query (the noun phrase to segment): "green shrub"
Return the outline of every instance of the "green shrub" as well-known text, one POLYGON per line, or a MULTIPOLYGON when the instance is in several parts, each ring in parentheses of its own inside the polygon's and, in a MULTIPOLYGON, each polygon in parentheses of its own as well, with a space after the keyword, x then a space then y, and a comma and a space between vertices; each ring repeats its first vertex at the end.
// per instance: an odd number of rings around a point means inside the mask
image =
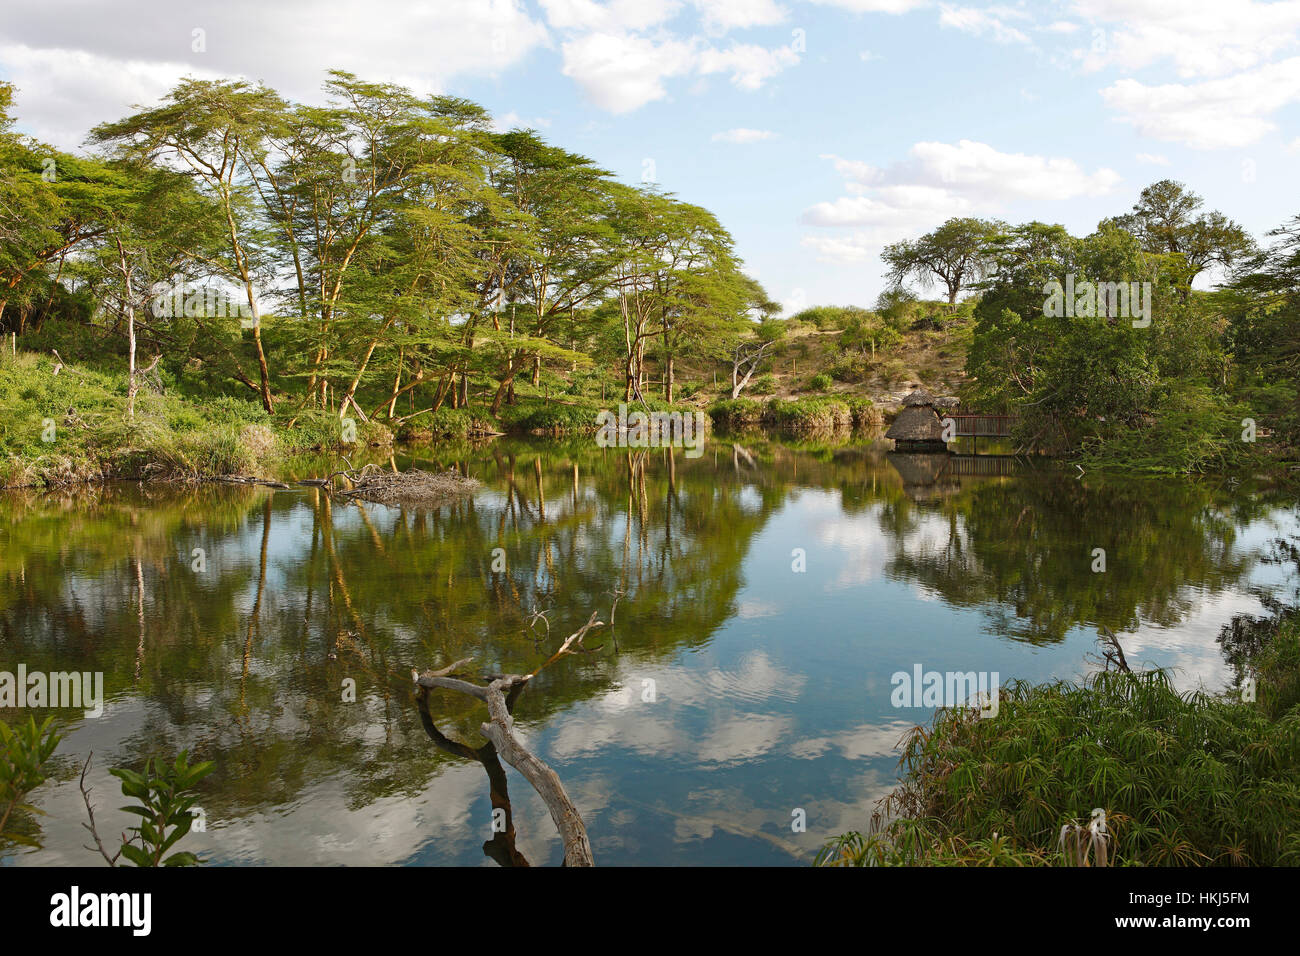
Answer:
POLYGON ((726 429, 737 429, 759 425, 762 421, 763 405, 754 400, 741 397, 736 399, 720 399, 709 408, 708 412, 715 426, 726 429))
POLYGON ((840 400, 825 398, 807 398, 795 400, 785 400, 773 398, 766 405, 763 412, 763 424, 782 430, 798 432, 851 427, 852 415, 847 404, 840 400))
POLYGON ((556 401, 531 400, 515 406, 504 406, 500 416, 504 431, 515 433, 534 433, 557 434, 594 432, 597 428, 597 416, 602 407, 599 401, 579 401, 571 403, 556 401))
MULTIPOLYGON (((1293 683, 1300 652, 1294 640, 1279 650, 1275 668, 1285 668, 1292 682, 1286 699, 1275 697, 1276 716, 1254 703, 1200 693, 1178 694, 1164 671, 1098 673, 1077 684, 1063 681, 1034 687, 1018 681, 1002 689, 997 716, 981 719, 973 708, 940 708, 930 729, 916 728, 903 744, 904 783, 880 807, 891 822, 832 840, 818 857, 821 865, 994 864, 1065 863, 1059 844, 1062 827, 1088 821, 1094 807, 1104 810, 1112 863, 1123 865, 1295 865, 1300 863, 1300 716, 1293 683)), ((1261 683, 1272 672, 1261 667, 1261 683)))
POLYGON ((23 802, 26 795, 46 780, 45 766, 61 738, 52 727, 52 718, 47 718, 38 726, 30 715, 26 725, 20 724, 12 730, 5 721, 0 721, 0 844, 6 841, 29 846, 37 846, 35 838, 27 834, 13 832, 11 823, 15 810, 27 816, 39 812, 23 802))
POLYGON ((854 428, 865 428, 878 427, 884 423, 883 415, 879 408, 868 398, 849 398, 848 403, 854 428))
POLYGON ((197 800, 195 785, 215 768, 213 762, 203 762, 189 767, 186 751, 182 751, 171 765, 162 760, 147 759, 143 774, 122 768, 111 769, 110 773, 119 778, 123 795, 138 800, 138 804, 125 808, 140 817, 139 825, 130 829, 131 836, 121 844, 121 854, 138 867, 164 867, 191 866, 203 861, 191 852, 183 851, 167 854, 190 830, 195 816, 191 809, 197 800))
POLYGON ((869 375, 871 366, 869 357, 859 354, 849 353, 840 356, 833 362, 828 371, 830 376, 837 381, 854 384, 866 381, 869 375))

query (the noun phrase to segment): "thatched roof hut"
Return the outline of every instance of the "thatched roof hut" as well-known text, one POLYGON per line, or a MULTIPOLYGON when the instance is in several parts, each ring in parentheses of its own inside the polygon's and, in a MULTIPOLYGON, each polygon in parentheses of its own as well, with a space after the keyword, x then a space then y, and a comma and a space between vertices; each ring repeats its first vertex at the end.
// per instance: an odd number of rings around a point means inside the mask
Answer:
POLYGON ((896 448, 903 450, 943 450, 947 447, 943 439, 943 424, 933 396, 923 388, 919 388, 904 398, 902 407, 884 436, 896 442, 896 448))

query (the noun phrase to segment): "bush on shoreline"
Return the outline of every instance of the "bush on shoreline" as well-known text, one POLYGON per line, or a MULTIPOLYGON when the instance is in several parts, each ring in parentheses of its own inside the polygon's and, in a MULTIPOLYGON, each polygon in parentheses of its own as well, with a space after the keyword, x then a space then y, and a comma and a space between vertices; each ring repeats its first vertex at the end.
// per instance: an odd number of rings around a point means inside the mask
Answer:
POLYGON ((1087 824, 1096 807, 1104 811, 1113 865, 1297 865, 1300 856, 1300 618, 1280 617, 1275 632, 1255 661, 1257 700, 1200 693, 1178 694, 1165 672, 1100 672, 1080 683, 1059 682, 1037 686, 1017 682, 1003 689, 998 716, 983 720, 971 709, 940 709, 929 728, 915 728, 903 744, 904 783, 883 801, 868 833, 849 833, 829 842, 818 856, 817 865, 1047 865, 1065 863, 1060 841, 1063 827, 1087 824))
POLYGON ((734 430, 760 425, 787 432, 802 433, 868 426, 881 423, 880 413, 868 399, 851 399, 847 401, 837 398, 821 396, 811 396, 791 400, 773 398, 764 403, 744 398, 719 400, 710 407, 709 412, 716 427, 734 430))

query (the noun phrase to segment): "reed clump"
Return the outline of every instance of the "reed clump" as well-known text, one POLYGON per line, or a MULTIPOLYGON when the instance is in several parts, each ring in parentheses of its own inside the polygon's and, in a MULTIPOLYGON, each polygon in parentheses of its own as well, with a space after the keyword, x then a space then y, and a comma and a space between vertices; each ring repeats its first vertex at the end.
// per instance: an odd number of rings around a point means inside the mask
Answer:
POLYGON ((1059 682, 1036 686, 1018 682, 1003 688, 997 717, 982 719, 971 709, 940 709, 929 728, 914 728, 902 743, 903 783, 881 803, 868 831, 847 833, 829 842, 817 856, 817 865, 1067 865, 1080 860, 1063 841, 1063 834, 1078 834, 1097 813, 1104 813, 1108 865, 1295 865, 1300 863, 1300 709, 1295 688, 1300 651, 1300 629, 1293 618, 1282 625, 1256 663, 1258 692, 1254 697, 1177 692, 1165 671, 1102 671, 1079 683, 1059 682))

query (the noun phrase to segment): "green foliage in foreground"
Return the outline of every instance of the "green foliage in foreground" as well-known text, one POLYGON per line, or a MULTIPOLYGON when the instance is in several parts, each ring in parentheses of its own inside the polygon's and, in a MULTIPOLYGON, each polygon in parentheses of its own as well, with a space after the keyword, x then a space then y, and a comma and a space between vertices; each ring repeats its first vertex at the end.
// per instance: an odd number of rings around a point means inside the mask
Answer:
POLYGON ((147 760, 143 774, 121 768, 111 769, 111 773, 122 781, 121 788, 124 795, 140 802, 121 808, 142 818, 139 826, 131 828, 131 836, 121 845, 121 855, 139 867, 170 867, 195 865, 203 861, 192 852, 181 851, 166 855, 190 830, 195 816, 191 809, 198 798, 194 790, 197 783, 214 769, 213 762, 202 762, 191 767, 188 763, 188 753, 182 750, 171 766, 160 760, 147 760))
POLYGON ((38 813, 36 809, 22 802, 26 795, 46 780, 45 765, 61 738, 52 728, 52 718, 48 718, 38 726, 30 716, 26 724, 13 729, 0 721, 0 840, 35 846, 31 837, 7 830, 11 816, 15 810, 25 813, 38 813))
POLYGON ((881 806, 889 823, 877 823, 869 833, 850 833, 833 840, 818 854, 817 865, 1042 865, 1066 862, 1059 846, 1063 826, 1088 820, 1093 808, 1104 808, 1114 865, 1300 865, 1300 721, 1296 677, 1300 656, 1300 627, 1284 626, 1257 661, 1258 702, 1246 702, 1199 693, 1178 694, 1163 671, 1098 673, 1080 685, 1062 682, 1034 687, 1020 682, 1003 689, 999 716, 980 720, 975 710, 940 709, 931 728, 916 728, 903 744, 904 783, 881 806))
MULTIPOLYGON (((194 787, 216 766, 211 761, 189 766, 187 752, 182 751, 170 766, 163 760, 148 759, 142 773, 118 767, 108 771, 121 780, 122 794, 139 802, 120 809, 141 817, 140 825, 130 828, 117 853, 109 856, 100 843, 87 790, 83 789, 90 814, 89 828, 107 862, 115 867, 122 856, 138 867, 189 866, 204 862, 195 854, 183 851, 166 855, 191 829, 195 816, 191 809, 198 798, 194 787)), ((25 796, 47 780, 46 766, 63 737, 53 729, 53 718, 47 718, 38 726, 32 717, 15 728, 0 720, 0 842, 35 847, 41 845, 33 835, 8 829, 15 810, 27 815, 43 812, 23 802, 25 796)))

